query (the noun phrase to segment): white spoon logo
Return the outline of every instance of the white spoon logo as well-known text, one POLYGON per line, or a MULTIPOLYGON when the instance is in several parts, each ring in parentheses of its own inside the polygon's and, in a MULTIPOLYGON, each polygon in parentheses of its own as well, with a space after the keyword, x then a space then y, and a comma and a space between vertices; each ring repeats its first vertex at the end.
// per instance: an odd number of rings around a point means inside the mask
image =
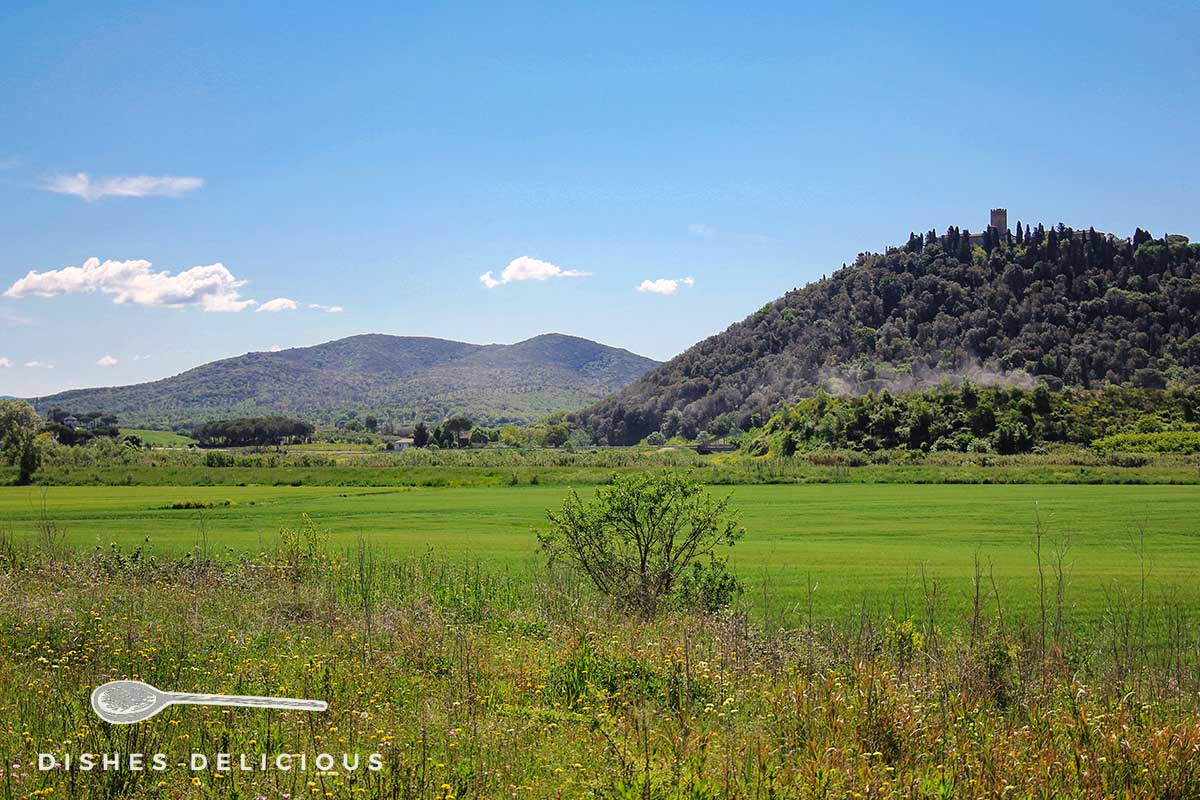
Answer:
POLYGON ((328 705, 323 701, 274 697, 244 696, 166 692, 144 682, 128 680, 119 680, 103 684, 95 689, 91 696, 91 705, 94 711, 101 719, 114 724, 131 724, 151 718, 170 705, 183 704, 270 708, 309 711, 325 711, 328 705))

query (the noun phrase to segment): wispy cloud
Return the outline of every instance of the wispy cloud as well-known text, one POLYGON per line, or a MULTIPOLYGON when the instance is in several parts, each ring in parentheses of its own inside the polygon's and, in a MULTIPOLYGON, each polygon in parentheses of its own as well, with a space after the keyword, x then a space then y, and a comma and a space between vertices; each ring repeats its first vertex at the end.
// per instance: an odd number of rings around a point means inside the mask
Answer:
POLYGON ((10 368, 14 366, 13 362, 9 358, 5 357, 0 357, 0 368, 10 368))
POLYGON ((41 188, 52 192, 79 197, 90 202, 108 196, 133 197, 159 196, 176 197, 204 186, 204 180, 197 177, 159 176, 134 176, 94 178, 83 172, 51 176, 42 182, 41 188))
POLYGON ((325 305, 317 303, 310 303, 308 306, 309 308, 323 311, 327 313, 343 313, 345 309, 341 306, 337 305, 325 305))
POLYGON ((6 309, 0 308, 0 327, 10 328, 23 326, 31 324, 32 320, 29 318, 6 309))
POLYGON ((570 269, 565 269, 552 263, 526 256, 521 256, 511 261, 502 271, 498 279, 493 276, 493 272, 489 271, 480 276, 480 281, 489 289, 507 283, 533 280, 542 281, 554 278, 581 277, 590 276, 592 273, 570 269))
POLYGON ((133 361, 138 362, 136 361, 141 361, 150 359, 153 357, 149 354, 135 354, 133 357, 133 361))
POLYGON ((110 261, 100 262, 98 258, 90 258, 81 265, 43 272, 31 271, 12 285, 4 294, 9 298, 50 297, 72 294, 102 293, 112 295, 116 304, 132 303, 137 305, 172 308, 198 306, 209 312, 236 312, 256 304, 254 300, 241 298, 239 291, 247 282, 237 278, 221 263, 194 267, 175 274, 152 271, 152 264, 144 260, 110 261))
POLYGON ((278 345, 273 345, 269 347, 267 352, 278 352, 282 351, 282 347, 278 345))
POLYGON ((756 244, 767 244, 776 241, 771 237, 760 234, 724 230, 705 223, 693 223, 688 225, 688 233, 691 237, 707 240, 714 240, 719 239, 723 241, 756 244))
POLYGON ((24 366, 28 368, 35 368, 54 369, 54 364, 37 360, 32 360, 25 363, 24 366))
POLYGON ((296 310, 298 305, 295 301, 288 298, 279 297, 265 302, 256 309, 256 313, 261 312, 273 313, 296 310))
POLYGON ((118 359, 108 354, 107 354, 97 360, 96 365, 103 367, 109 367, 117 365, 120 361, 118 359))
POLYGON ((681 287, 691 287, 695 285, 694 279, 690 276, 685 278, 675 279, 662 278, 651 280, 643 280, 641 284, 637 287, 637 291, 641 292, 652 293, 663 295, 675 295, 681 287))

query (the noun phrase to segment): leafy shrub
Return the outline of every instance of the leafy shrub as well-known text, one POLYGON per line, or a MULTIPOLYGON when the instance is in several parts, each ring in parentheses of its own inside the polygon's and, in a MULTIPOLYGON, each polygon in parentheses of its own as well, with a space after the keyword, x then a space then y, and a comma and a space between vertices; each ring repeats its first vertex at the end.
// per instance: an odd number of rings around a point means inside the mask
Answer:
POLYGON ((712 559, 719 545, 732 545, 745 533, 728 507, 729 497, 715 498, 687 473, 666 470, 617 476, 585 503, 573 489, 559 512, 548 511, 549 529, 538 536, 552 564, 560 560, 591 580, 595 587, 625 608, 646 617, 655 615, 662 600, 674 591, 681 576, 699 559, 712 559))
POLYGON ((232 507, 237 505, 236 501, 228 499, 221 501, 205 501, 193 500, 177 501, 165 507, 169 510, 204 510, 222 507, 232 507))
POLYGON ((1135 453, 1172 453, 1195 454, 1200 453, 1200 431, 1163 431, 1150 433, 1123 433, 1105 437, 1093 441, 1092 447, 1104 454, 1120 452, 1135 453))
POLYGON ((205 453, 204 465, 207 467, 220 468, 229 467, 234 465, 234 459, 226 453, 218 451, 210 451, 205 453))
POLYGON ((701 610, 712 613, 732 605, 744 592, 744 587, 734 574, 730 572, 724 560, 714 558, 706 564, 697 561, 693 562, 691 571, 683 574, 678 582, 677 597, 680 605, 686 608, 701 610))

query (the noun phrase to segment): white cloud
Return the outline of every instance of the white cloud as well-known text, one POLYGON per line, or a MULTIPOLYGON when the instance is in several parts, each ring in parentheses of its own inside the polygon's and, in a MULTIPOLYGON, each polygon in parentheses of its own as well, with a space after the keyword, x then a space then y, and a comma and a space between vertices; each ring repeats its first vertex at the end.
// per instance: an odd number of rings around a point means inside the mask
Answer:
POLYGON ((679 279, 671 279, 661 278, 653 280, 643 280, 641 284, 637 287, 637 291, 642 292, 656 293, 662 295, 671 295, 676 294, 680 287, 692 287, 696 283, 692 277, 686 277, 679 279))
POLYGON ((282 347, 278 345, 273 345, 268 348, 268 352, 278 352, 282 351, 282 347))
POLYGON ((145 306, 176 308, 199 305, 206 312, 236 312, 256 304, 255 300, 241 298, 238 291, 247 282, 236 278, 222 263, 193 267, 173 275, 167 272, 153 272, 151 263, 144 260, 113 261, 90 258, 81 265, 43 272, 31 271, 12 285, 4 294, 9 298, 50 297, 71 294, 101 293, 113 295, 115 304, 132 303, 145 306))
POLYGON ((108 354, 107 354, 97 360, 96 365, 103 367, 108 367, 117 365, 120 361, 118 359, 108 354))
POLYGON ((525 256, 521 256, 511 261, 501 273, 499 279, 493 278, 493 272, 489 271, 480 276, 480 281, 488 288, 493 288, 500 285, 512 282, 533 280, 542 281, 553 278, 576 277, 591 276, 590 272, 564 269, 552 263, 525 256))
POLYGON ((106 196, 138 197, 153 196, 175 197, 202 187, 205 180, 195 177, 157 176, 136 176, 101 178, 92 179, 87 173, 80 172, 69 175, 58 175, 45 179, 41 187, 47 191, 79 197, 89 202, 106 196))
POLYGON ((13 362, 9 358, 5 357, 0 357, 0 368, 10 368, 14 366, 13 362))
POLYGON ((25 363, 24 366, 30 368, 37 368, 54 369, 54 364, 40 361, 38 360, 32 360, 25 363))
POLYGON ((266 312, 270 313, 297 310, 298 304, 294 300, 280 297, 268 301, 259 306, 255 312, 266 312))
POLYGON ((315 309, 324 311, 327 313, 343 313, 345 309, 341 306, 337 305, 326 305, 315 303, 311 303, 307 306, 311 309, 315 309))
POLYGON ((132 357, 134 361, 141 361, 149 359, 153 357, 149 354, 136 354, 132 357))

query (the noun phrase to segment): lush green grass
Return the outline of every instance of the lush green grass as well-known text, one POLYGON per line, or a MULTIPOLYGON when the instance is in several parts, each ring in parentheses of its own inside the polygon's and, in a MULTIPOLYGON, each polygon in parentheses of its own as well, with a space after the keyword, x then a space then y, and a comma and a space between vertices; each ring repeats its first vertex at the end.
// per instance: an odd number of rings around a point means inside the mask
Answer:
MULTIPOLYGON (((917 613, 934 580, 939 581, 941 616, 947 618, 966 608, 976 554, 992 566, 1003 606, 1028 611, 1037 603, 1037 564, 1030 545, 1038 516, 1046 533, 1043 557, 1048 582, 1055 543, 1069 541, 1067 614, 1088 621, 1113 600, 1116 584, 1132 590, 1145 567, 1153 591, 1177 588, 1188 601, 1200 599, 1194 576, 1200 565, 1200 488, 1189 486, 960 485, 831 484, 715 487, 718 492, 732 491, 748 534, 730 553, 732 563, 750 588, 748 599, 763 613, 805 616, 810 591, 817 614, 842 616, 866 603, 874 612, 917 613), (1139 536, 1144 532, 1144 559, 1139 554, 1139 536)), ((84 546, 118 544, 179 552, 194 547, 205 533, 209 547, 255 550, 276 544, 280 527, 297 527, 305 513, 330 532, 333 547, 350 549, 361 535, 392 553, 434 551, 452 559, 473 558, 503 570, 534 570, 538 557, 533 529, 543 523, 545 509, 559 504, 567 491, 561 486, 438 488, 404 487, 133 487, 0 487, 0 527, 30 537, 42 515, 66 528, 69 541, 84 546), (171 508, 200 504, 212 508, 171 508)))
POLYGON ((195 439, 170 431, 132 428, 121 428, 119 433, 123 436, 128 435, 134 435, 140 438, 143 442, 155 447, 184 447, 196 443, 195 439))
MULTIPOLYGON (((278 485, 344 487, 386 487, 409 486, 442 487, 501 487, 516 483, 524 485, 591 485, 607 482, 614 473, 650 468, 656 464, 607 466, 586 464, 489 466, 395 465, 394 454, 351 455, 314 452, 277 456, 253 456, 263 465, 216 467, 171 461, 161 464, 132 463, 128 465, 53 465, 38 474, 35 481, 43 485, 176 486, 231 486, 278 485)), ((851 467, 746 460, 730 463, 708 461, 690 468, 697 479, 707 483, 732 485, 751 484, 875 483, 904 484, 1079 484, 1200 485, 1200 469, 1190 464, 1156 464, 1133 467, 1058 464, 1005 463, 999 466, 918 464, 870 465, 851 467)), ((0 467, 0 486, 15 481, 16 469, 0 467)), ((178 452, 169 454, 200 458, 204 455, 178 452)))
POLYGON ((0 710, 0 797, 129 800, 312 798, 418 800, 593 798, 597 800, 811 800, 815 798, 1194 798, 1200 796, 1199 640, 1190 612, 1150 597, 1142 612, 1116 612, 1100 630, 1083 634, 984 610, 977 625, 947 631, 920 614, 901 620, 855 614, 833 624, 784 628, 731 614, 669 609, 654 621, 626 617, 558 572, 513 579, 478 563, 458 564, 427 556, 393 559, 364 547, 347 559, 311 552, 304 539, 248 557, 153 558, 0 545, 0 710), (328 703, 323 713, 178 705, 134 726, 98 722, 88 703, 90 689, 117 677, 141 679, 166 690, 305 697, 328 703), (71 769, 39 769, 41 753, 72 763, 71 769), (189 770, 192 753, 207 757, 207 769, 189 770), (280 753, 296 755, 289 769, 274 766, 280 753), (126 766, 132 753, 143 753, 141 770, 126 766), (79 769, 84 754, 91 754, 95 768, 79 769), (119 767, 101 769, 102 753, 119 767))

